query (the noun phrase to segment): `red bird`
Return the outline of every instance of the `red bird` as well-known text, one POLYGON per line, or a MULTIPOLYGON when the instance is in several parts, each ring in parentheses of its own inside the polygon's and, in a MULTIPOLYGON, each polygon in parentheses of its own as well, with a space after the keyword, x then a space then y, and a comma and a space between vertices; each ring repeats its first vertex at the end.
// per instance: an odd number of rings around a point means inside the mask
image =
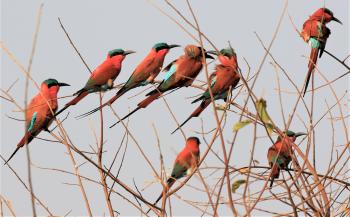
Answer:
MULTIPOLYGON (((167 192, 175 182, 177 180, 191 173, 197 166, 199 162, 200 156, 200 149, 199 151, 200 140, 196 137, 190 137, 186 140, 186 144, 182 151, 178 154, 174 163, 174 164, 171 175, 167 180, 167 192)), ((163 193, 160 194, 160 195, 154 203, 153 205, 156 205, 158 201, 162 198, 163 193)), ((147 213, 150 211, 149 209, 147 213)))
POLYGON ((281 136, 278 137, 276 142, 268 149, 267 158, 272 171, 271 172, 271 178, 270 187, 272 187, 274 180, 274 179, 279 177, 280 171, 282 169, 287 169, 288 165, 292 160, 292 147, 291 143, 295 142, 296 138, 303 135, 307 135, 304 133, 295 133, 291 131, 284 132, 285 136, 285 137, 281 138, 281 136))
POLYGON ((32 99, 27 107, 26 113, 25 120, 27 130, 25 134, 18 144, 15 150, 5 163, 5 164, 15 155, 18 150, 26 144, 29 144, 42 130, 49 131, 48 128, 54 119, 54 114, 57 110, 58 106, 57 98, 57 94, 61 86, 70 86, 64 83, 60 83, 54 79, 46 79, 41 85, 40 93, 39 93, 32 99))
POLYGON ((171 48, 179 47, 179 45, 169 45, 165 43, 156 43, 153 47, 149 53, 141 63, 137 66, 132 74, 122 88, 117 92, 115 96, 102 105, 88 112, 78 116, 80 118, 85 117, 94 113, 98 111, 107 105, 111 105, 115 101, 121 96, 127 92, 132 89, 140 86, 144 86, 150 83, 152 83, 162 69, 164 60, 166 55, 171 48))
MULTIPOLYGON (((211 89, 214 99, 214 100, 221 99, 226 101, 228 93, 231 87, 234 88, 238 83, 240 79, 238 72, 238 67, 237 58, 236 54, 232 48, 223 49, 218 53, 214 51, 207 51, 210 53, 217 55, 220 62, 220 64, 216 66, 216 71, 211 74, 209 78, 209 81, 211 85, 211 89)), ((202 101, 200 105, 193 112, 179 127, 172 132, 172 134, 182 127, 184 125, 193 117, 198 117, 211 102, 211 98, 208 88, 202 95, 202 96, 192 102, 193 103, 200 101, 202 101)))
MULTIPOLYGON (((179 58, 172 62, 166 67, 164 69, 166 72, 165 78, 163 80, 156 89, 145 95, 148 97, 139 103, 137 108, 121 119, 122 121, 140 109, 145 108, 164 93, 170 90, 178 89, 182 87, 187 87, 191 85, 201 70, 203 66, 204 61, 202 57, 202 48, 194 45, 187 45, 184 50, 186 53, 179 58)), ((206 58, 214 59, 210 56, 204 49, 204 54, 206 58)), ((121 121, 119 121, 109 127, 111 128, 121 121)))
POLYGON ((335 21, 342 24, 340 20, 334 17, 333 12, 326 8, 320 8, 310 16, 308 20, 305 21, 301 34, 301 35, 305 42, 309 43, 311 47, 311 53, 309 58, 307 78, 305 84, 303 96, 305 96, 311 75, 316 65, 318 56, 321 57, 325 48, 326 44, 328 38, 331 33, 330 29, 326 27, 326 24, 332 21, 335 21))
POLYGON ((107 57, 102 64, 99 65, 92 73, 89 79, 84 87, 75 93, 76 97, 69 102, 59 111, 55 115, 55 117, 72 105, 76 104, 89 94, 92 93, 102 91, 106 91, 112 88, 114 81, 121 71, 122 63, 125 57, 130 54, 135 53, 134 51, 125 51, 121 49, 116 49, 109 51, 107 57))

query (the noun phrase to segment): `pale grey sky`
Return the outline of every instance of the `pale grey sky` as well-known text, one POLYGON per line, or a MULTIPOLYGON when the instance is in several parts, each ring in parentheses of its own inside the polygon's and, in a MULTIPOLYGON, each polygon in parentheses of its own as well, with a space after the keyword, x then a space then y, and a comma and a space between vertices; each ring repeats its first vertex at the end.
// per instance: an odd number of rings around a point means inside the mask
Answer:
MULTIPOLYGON (((125 82, 134 68, 156 42, 178 43, 183 46, 172 50, 167 56, 164 65, 183 53, 183 48, 187 44, 196 43, 172 21, 159 12, 146 1, 86 1, 82 0, 38 1, 3 0, 2 5, 2 40, 7 47, 23 65, 27 66, 31 48, 36 16, 40 3, 44 2, 44 7, 36 52, 31 75, 39 83, 50 77, 72 85, 60 90, 59 96, 72 94, 83 86, 88 78, 89 74, 69 43, 58 23, 57 17, 61 18, 76 45, 90 67, 94 68, 103 61, 108 51, 115 48, 131 49, 138 52, 124 59, 122 71, 116 81, 118 83, 125 82)), ((191 1, 202 30, 214 43, 218 48, 226 47, 229 40, 236 51, 244 74, 248 71, 242 57, 247 59, 255 73, 265 52, 253 32, 256 31, 267 45, 271 39, 283 7, 284 1, 225 0, 227 1, 191 1)), ((184 141, 181 133, 169 134, 176 126, 162 99, 133 115, 130 121, 130 130, 153 163, 159 168, 159 158, 152 122, 158 130, 166 168, 170 171, 177 152, 183 148, 184 141)), ((35 193, 41 198, 55 215, 62 215, 71 210, 71 215, 87 215, 78 186, 63 185, 63 183, 76 183, 76 177, 60 173, 33 168, 33 180, 35 193)), ((286 15, 271 51, 280 64, 286 69, 300 89, 305 78, 307 62, 304 56, 309 56, 309 48, 296 33, 286 15)), ((75 120, 74 117, 98 105, 98 95, 94 94, 89 96, 77 105, 69 109, 71 117, 63 123, 74 144, 84 150, 90 151, 89 145, 95 146, 91 127, 99 130, 98 115, 94 115, 89 119, 75 120)), ((334 23, 329 24, 332 33, 325 48, 343 59, 349 52, 349 1, 333 0, 325 3, 345 25, 334 23)), ((36 139, 30 144, 31 156, 34 164, 44 167, 60 168, 72 171, 71 163, 62 144, 46 142, 36 139)), ((119 178, 131 186, 133 178, 141 188, 154 179, 151 170, 133 142, 129 141, 126 156, 119 178)), ((282 129, 282 121, 279 105, 275 72, 268 57, 261 71, 255 91, 256 95, 267 99, 269 113, 282 129)), ((23 114, 14 112, 15 106, 1 99, 1 154, 6 157, 11 154, 22 135, 23 123, 6 118, 5 114, 21 118, 23 114)), ((30 198, 27 192, 8 168, 1 166, 1 193, 6 199, 11 200, 18 215, 31 215, 30 198)), ((10 94, 23 105, 25 80, 18 67, 2 51, 1 88, 5 89, 18 78, 19 80, 10 94)), ((123 125, 119 125, 109 130, 108 126, 117 121, 108 107, 105 111, 105 164, 109 165, 119 145, 124 133, 123 125)), ((165 97, 172 108, 178 121, 182 121, 196 108, 187 97, 201 93, 198 89, 186 88, 165 97)), ((316 128, 317 158, 319 173, 328 166, 331 140, 329 122, 325 120, 316 128)), ((231 165, 242 166, 249 162, 253 128, 249 126, 242 130, 235 144, 231 165)), ((301 0, 289 1, 288 11, 300 31, 304 20, 313 12, 324 4, 322 0, 307 1, 301 0)), ((101 187, 88 182, 84 182, 94 215, 108 214, 101 187)), ((146 88, 142 87, 129 92, 112 105, 120 116, 124 115, 145 97, 143 93, 132 99, 127 98, 146 88)), ((321 71, 325 73, 328 79, 332 79, 344 73, 345 69, 324 53, 318 64, 321 71)), ((330 90, 326 87, 316 93, 315 116, 317 120, 326 109, 325 99, 331 106, 335 103, 330 90)), ((267 165, 266 152, 270 144, 263 129, 259 128, 258 135, 265 137, 258 140, 254 157, 263 165, 267 165)), ((10 163, 25 181, 27 175, 25 149, 19 151, 10 163)), ((120 197, 112 196, 112 202, 116 210, 123 215, 140 215, 137 211, 120 197)), ((199 211, 186 205, 173 196, 172 205, 175 215, 200 215, 199 211)), ((224 135, 226 140, 231 141, 233 135, 232 128, 239 116, 229 112, 224 135)), ((212 108, 208 108, 201 116, 206 130, 210 130, 215 124, 212 108)), ((191 188, 185 187, 177 193, 185 199, 196 198, 205 202, 207 198, 205 194, 193 194, 191 188)), ((188 136, 197 135, 191 130, 200 130, 201 123, 200 118, 194 118, 183 128, 188 136)), ((284 112, 289 115, 296 99, 295 95, 283 94, 284 112)), ((156 198, 161 188, 158 182, 143 192, 146 198, 156 198)), ((333 85, 338 95, 343 95, 348 86, 348 80, 344 78, 333 85)), ((81 173, 99 180, 98 172, 88 164, 81 167, 81 173)), ((336 142, 342 144, 346 141, 340 123, 336 127, 336 142)), ((174 1, 176 6, 192 21, 185 1, 174 1)), ((293 88, 284 76, 280 73, 282 89, 295 92, 293 88)), ((296 117, 291 126, 294 131, 306 131, 301 122, 296 117)), ((205 161, 205 165, 219 165, 217 160, 211 153, 205 161)), ((153 1, 170 14, 175 15, 163 1, 153 1)), ((296 113, 302 118, 307 117, 304 107, 300 106, 296 113)), ((30 84, 29 97, 38 93, 34 85, 30 84)), ((212 150, 221 154, 220 142, 216 142, 212 150)), ((222 206, 219 211, 220 215, 230 214, 229 210, 222 206)), ((317 75, 315 80, 316 86, 326 83, 317 75)), ((200 183, 197 177, 193 177, 189 184, 194 185, 200 183)), ((243 94, 236 99, 241 104, 247 95, 243 94)), ((111 91, 104 96, 105 100, 112 96, 116 91, 111 91)), ((47 133, 43 132, 40 137, 52 139, 47 133)), ((63 98, 59 102, 60 108, 68 100, 63 98)), ((126 194, 117 184, 114 189, 126 194)), ((119 154, 118 163, 113 172, 116 173, 121 158, 119 154)), ((38 214, 46 214, 38 205, 38 214)), ((202 72, 198 78, 204 80, 205 76, 202 72)), ((161 73, 157 79, 161 79, 165 74, 161 73)), ((214 65, 208 66, 211 73, 214 65)), ((81 163, 82 159, 76 156, 77 161, 81 163)), ((222 174, 217 174, 212 183, 222 174)), ((339 114, 335 108, 333 116, 339 114)), ((206 42, 206 48, 211 49, 206 42)), ((311 101, 307 95, 306 100, 311 101)))

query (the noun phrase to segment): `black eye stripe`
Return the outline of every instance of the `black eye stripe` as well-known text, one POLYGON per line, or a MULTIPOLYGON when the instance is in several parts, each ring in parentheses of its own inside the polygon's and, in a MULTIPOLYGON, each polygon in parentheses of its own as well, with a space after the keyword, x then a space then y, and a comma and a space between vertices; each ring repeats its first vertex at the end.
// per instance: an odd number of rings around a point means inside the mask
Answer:
POLYGON ((163 49, 168 49, 168 46, 163 45, 165 46, 160 46, 156 48, 156 50, 157 52, 163 49))
POLYGON ((111 58, 112 57, 118 55, 123 55, 124 54, 124 50, 120 49, 116 49, 109 51, 108 54, 111 58))
POLYGON ((324 12, 331 15, 332 16, 333 16, 333 12, 331 11, 327 8, 326 9, 325 7, 324 12))
MULTIPOLYGON (((198 46, 199 50, 202 50, 202 47, 198 46)), ((206 52, 206 49, 203 48, 203 51, 206 52)))
POLYGON ((191 137, 187 138, 190 140, 194 140, 198 143, 200 143, 200 142, 199 138, 195 137, 191 137))
POLYGON ((122 52, 115 52, 111 54, 110 57, 111 57, 123 54, 122 52))
POLYGON ((52 87, 53 86, 57 86, 59 84, 55 83, 50 83, 49 85, 48 83, 48 88, 52 87))

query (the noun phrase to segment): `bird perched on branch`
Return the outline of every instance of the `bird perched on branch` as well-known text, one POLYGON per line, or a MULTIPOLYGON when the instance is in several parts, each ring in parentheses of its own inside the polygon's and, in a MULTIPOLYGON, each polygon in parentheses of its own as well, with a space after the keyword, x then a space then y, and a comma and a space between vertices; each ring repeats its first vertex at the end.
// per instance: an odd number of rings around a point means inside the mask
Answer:
POLYGON ((287 168, 289 164, 292 160, 292 147, 291 143, 295 142, 296 138, 303 135, 307 135, 304 133, 300 133, 302 132, 296 133, 288 130, 287 132, 284 132, 283 138, 280 136, 278 136, 277 141, 268 149, 267 158, 272 171, 271 172, 271 178, 270 187, 272 187, 274 180, 275 179, 279 177, 280 171, 282 169, 287 169, 287 168))
POLYGON ((315 12, 304 22, 302 31, 301 36, 304 40, 306 42, 311 46, 311 51, 308 66, 308 70, 303 96, 305 96, 310 79, 312 73, 314 69, 317 62, 318 56, 321 57, 325 48, 326 44, 328 38, 331 33, 330 29, 325 25, 331 21, 335 21, 342 24, 340 20, 335 17, 334 16, 332 11, 326 8, 320 8, 315 12))
MULTIPOLYGON (((199 151, 200 140, 196 137, 189 137, 186 141, 185 147, 183 149, 177 156, 175 161, 174 164, 171 175, 167 180, 166 193, 168 192, 168 191, 172 186, 175 182, 177 180, 191 173, 198 165, 200 157, 200 149, 199 151)), ((156 205, 158 201, 162 198, 163 194, 162 192, 160 195, 154 203, 153 205, 156 205)), ((150 211, 149 209, 147 213, 150 211)))
MULTIPOLYGON (((137 108, 121 119, 122 121, 140 109, 145 108, 164 93, 171 90, 178 89, 182 87, 187 87, 191 85, 201 70, 205 61, 203 58, 203 54, 206 58, 215 59, 207 53, 204 49, 204 55, 202 52, 202 48, 195 45, 187 45, 184 50, 185 54, 181 56, 177 59, 172 62, 166 67, 163 69, 166 73, 165 77, 156 89, 145 95, 148 97, 139 103, 137 108)), ((111 128, 121 121, 118 121, 110 127, 111 128)))
MULTIPOLYGON (((229 90, 235 88, 239 81, 240 77, 238 72, 238 68, 237 57, 235 52, 230 46, 229 48, 223 49, 218 53, 215 51, 207 51, 209 53, 217 55, 220 62, 220 64, 216 65, 216 70, 210 75, 209 80, 210 84, 210 88, 212 92, 214 100, 222 99, 226 101, 228 95, 229 90)), ((192 102, 193 103, 200 101, 202 102, 185 121, 176 129, 172 133, 172 134, 182 127, 184 125, 193 117, 198 117, 211 102, 211 98, 210 93, 208 88, 201 96, 192 102)))
POLYGON ((75 98, 70 101, 60 110, 55 114, 55 117, 72 105, 76 105, 80 101, 89 94, 92 93, 102 91, 106 91, 113 88, 113 83, 116 78, 119 74, 121 70, 123 60, 126 56, 135 52, 130 50, 126 51, 119 49, 116 49, 109 51, 107 56, 103 63, 101 64, 93 71, 84 87, 78 91, 74 94, 75 98))
POLYGON ((30 102, 26 109, 25 114, 25 122, 26 130, 25 134, 18 144, 15 150, 5 163, 6 165, 11 158, 15 155, 18 150, 26 144, 28 144, 43 130, 47 131, 49 132, 48 128, 54 119, 54 114, 57 110, 58 106, 57 98, 57 94, 61 86, 70 86, 65 83, 60 83, 54 79, 46 79, 41 85, 40 91, 30 102))
POLYGON ((132 89, 140 86, 144 86, 150 83, 152 83, 162 69, 164 60, 166 55, 171 48, 179 47, 179 45, 169 45, 165 43, 156 43, 152 48, 148 55, 144 58, 142 62, 137 66, 132 74, 122 88, 109 100, 105 103, 98 107, 77 117, 81 118, 85 117, 94 113, 98 111, 107 105, 111 105, 115 101, 121 96, 127 92, 132 89))

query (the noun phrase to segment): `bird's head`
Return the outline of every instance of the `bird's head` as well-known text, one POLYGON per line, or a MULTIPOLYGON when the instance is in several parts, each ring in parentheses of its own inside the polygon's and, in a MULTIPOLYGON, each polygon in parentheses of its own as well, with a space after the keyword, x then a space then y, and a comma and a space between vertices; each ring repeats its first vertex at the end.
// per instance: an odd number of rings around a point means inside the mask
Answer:
POLYGON ((180 47, 180 45, 173 44, 171 45, 166 44, 168 43, 161 42, 159 43, 157 43, 151 48, 158 53, 160 52, 164 52, 166 53, 171 49, 176 47, 180 47))
POLYGON ((118 66, 120 66, 121 63, 127 55, 134 53, 135 53, 135 51, 129 50, 124 51, 123 49, 114 49, 108 52, 108 54, 107 58, 108 58, 112 61, 113 65, 118 66))
POLYGON ((342 24, 342 22, 334 16, 333 12, 330 9, 326 8, 320 8, 311 15, 312 18, 317 18, 315 19, 325 22, 323 23, 327 23, 333 21, 337 22, 341 24, 342 24))
POLYGON ((214 50, 215 51, 209 51, 206 53, 214 54, 212 55, 217 55, 219 60, 221 63, 221 64, 229 66, 237 66, 237 57, 235 52, 233 48, 231 47, 226 48, 222 49, 218 52, 214 50))
MULTIPOLYGON (((288 131, 283 132, 285 136, 289 137, 292 141, 293 142, 295 141, 297 137, 304 135, 308 135, 306 133, 300 132, 296 133, 292 131, 288 130, 288 131)), ((277 141, 281 141, 282 140, 281 136, 278 136, 278 137, 277 141)))
POLYGON ((55 79, 50 79, 52 78, 48 79, 46 79, 43 83, 42 81, 41 88, 43 90, 48 90, 48 91, 57 93, 59 90, 61 86, 71 86, 68 84, 59 82, 55 79))
POLYGON ((199 148, 200 142, 199 138, 197 137, 190 137, 188 138, 187 138, 186 142, 186 146, 194 150, 199 148))
MULTIPOLYGON (((203 57, 202 56, 202 48, 198 46, 194 45, 187 45, 184 50, 185 51, 185 55, 189 57, 194 59, 199 58, 203 57)), ((204 48, 203 47, 205 57, 210 59, 214 59, 211 55, 210 56, 204 48)))
POLYGON ((174 45, 169 45, 166 43, 162 42, 160 43, 156 43, 152 48, 153 55, 155 55, 159 58, 162 58, 164 61, 165 56, 169 51, 171 49, 176 47, 180 47, 180 45, 172 44, 174 45))

